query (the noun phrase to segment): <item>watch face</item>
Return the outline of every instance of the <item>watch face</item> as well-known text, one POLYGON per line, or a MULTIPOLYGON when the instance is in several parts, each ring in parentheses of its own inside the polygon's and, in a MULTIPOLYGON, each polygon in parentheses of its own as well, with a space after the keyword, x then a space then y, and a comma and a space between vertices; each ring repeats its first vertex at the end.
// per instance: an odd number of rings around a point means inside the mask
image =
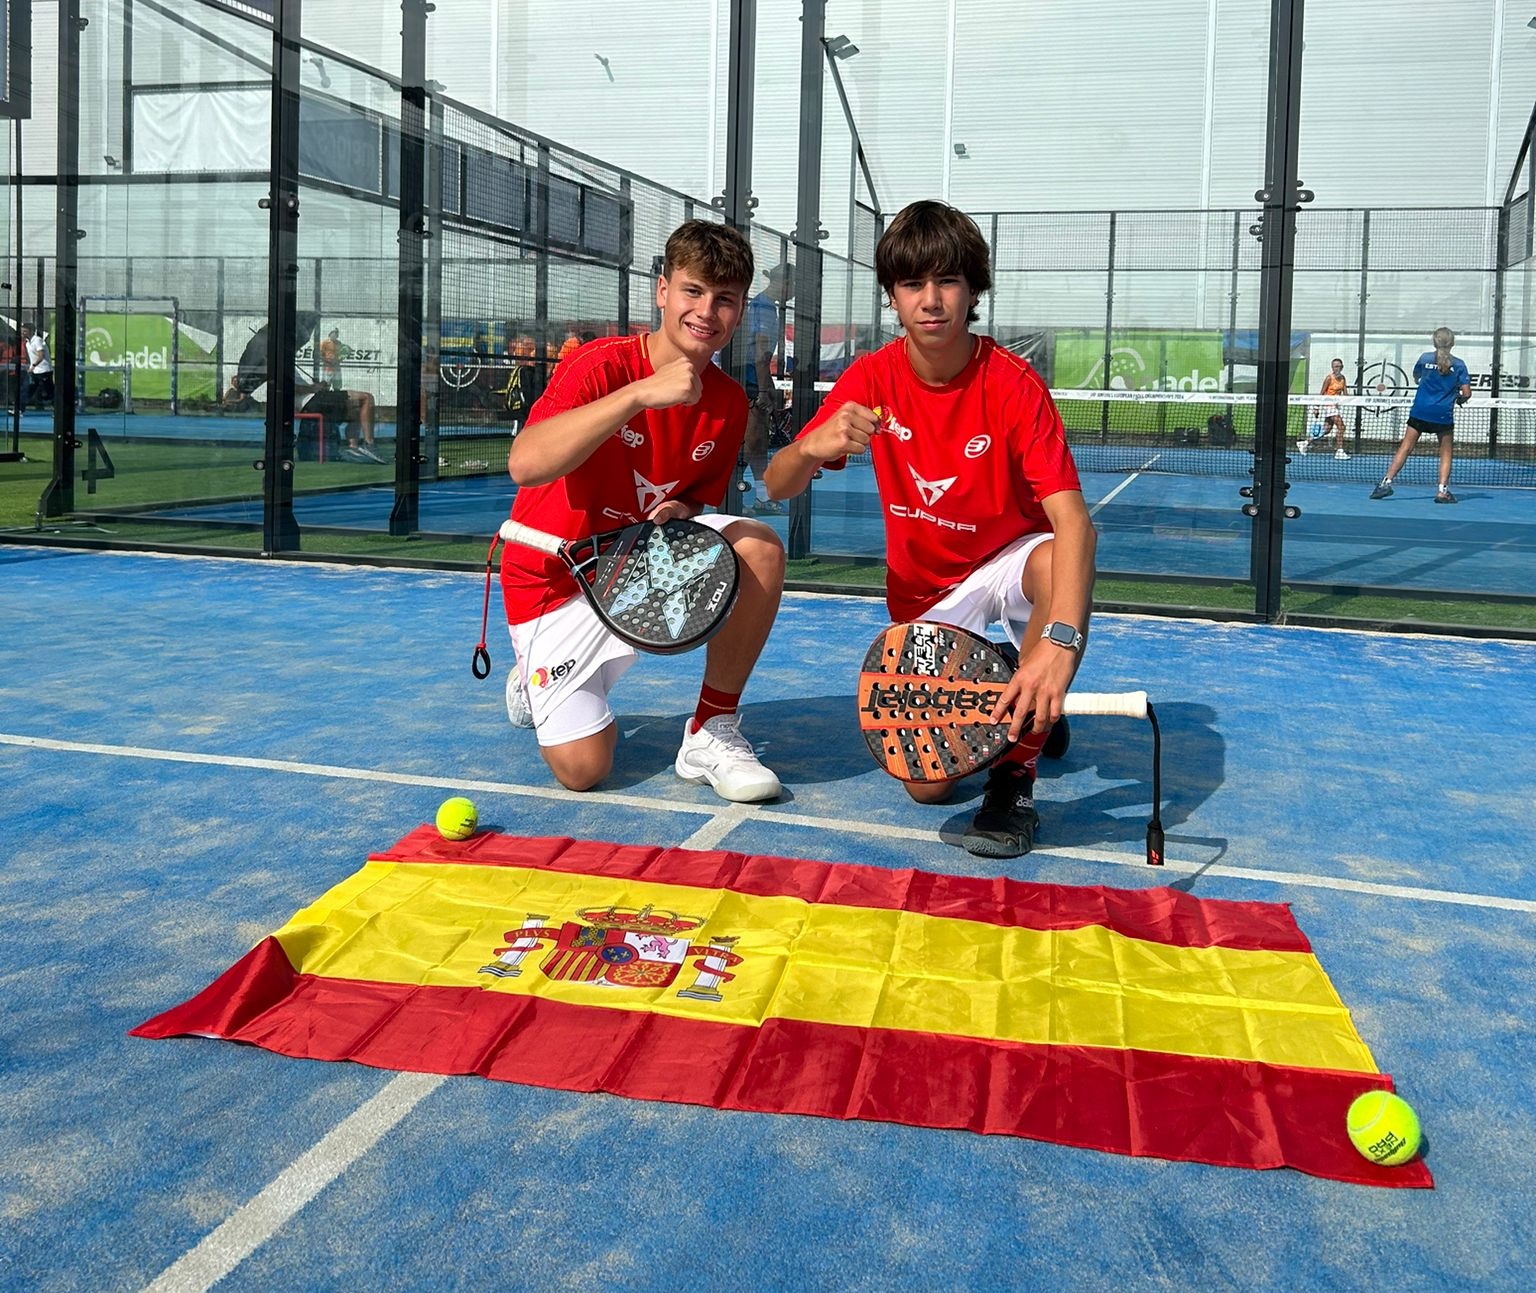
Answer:
POLYGON ((1050 640, 1060 645, 1075 649, 1079 634, 1069 625, 1059 622, 1054 622, 1047 628, 1047 635, 1050 640))

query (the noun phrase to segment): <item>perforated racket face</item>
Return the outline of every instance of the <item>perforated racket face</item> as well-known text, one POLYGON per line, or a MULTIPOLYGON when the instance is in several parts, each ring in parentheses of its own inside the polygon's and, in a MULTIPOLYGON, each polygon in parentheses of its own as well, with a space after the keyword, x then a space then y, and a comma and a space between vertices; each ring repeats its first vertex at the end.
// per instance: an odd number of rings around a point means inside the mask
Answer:
POLYGON ((995 702, 1014 671, 991 644, 974 634, 946 625, 921 622, 891 626, 880 634, 868 649, 859 680, 859 717, 861 732, 876 763, 892 776, 907 782, 947 781, 963 777, 988 765, 1008 748, 1007 724, 987 721, 995 702))
POLYGON ((734 602, 740 578, 736 554, 717 531, 691 521, 670 521, 660 526, 647 523, 631 527, 598 555, 591 584, 593 600, 612 629, 640 649, 665 654, 686 651, 706 641, 719 628, 734 602))

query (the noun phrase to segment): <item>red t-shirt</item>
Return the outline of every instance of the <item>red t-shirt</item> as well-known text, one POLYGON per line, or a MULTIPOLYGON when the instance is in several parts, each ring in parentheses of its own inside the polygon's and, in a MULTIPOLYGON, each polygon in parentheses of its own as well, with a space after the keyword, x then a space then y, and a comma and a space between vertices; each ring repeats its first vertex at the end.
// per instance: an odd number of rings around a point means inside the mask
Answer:
MULTIPOLYGON (((640 521, 664 501, 682 498, 696 508, 721 504, 743 440, 748 406, 743 388, 713 364, 701 374, 702 396, 695 405, 642 411, 598 447, 587 460, 559 480, 518 490, 511 512, 514 520, 566 539, 584 537, 640 521)), ((550 385, 529 411, 527 426, 597 400, 653 373, 644 336, 601 338, 581 346, 555 369, 550 385)), ((579 593, 574 581, 559 559, 512 542, 503 545, 501 579, 508 622, 516 625, 541 616, 579 593)))
POLYGON ((1018 537, 1052 529, 1040 501, 1056 492, 1081 489, 1058 413, 1042 379, 1029 364, 986 337, 978 337, 972 359, 958 376, 941 386, 924 383, 912 369, 901 338, 858 360, 841 376, 801 437, 828 419, 842 403, 854 402, 878 410, 883 425, 869 447, 886 527, 888 610, 895 622, 917 619, 957 584, 1018 537))

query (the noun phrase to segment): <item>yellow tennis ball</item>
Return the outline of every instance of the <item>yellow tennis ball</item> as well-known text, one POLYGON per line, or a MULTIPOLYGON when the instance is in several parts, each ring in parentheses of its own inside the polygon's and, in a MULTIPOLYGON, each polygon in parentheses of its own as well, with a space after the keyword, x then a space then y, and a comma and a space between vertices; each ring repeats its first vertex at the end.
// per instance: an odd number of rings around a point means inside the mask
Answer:
POLYGON ((437 811, 436 826, 443 838, 455 841, 467 839, 475 833, 478 823, 478 815, 474 803, 465 797, 451 797, 443 802, 437 811))
POLYGON ((1407 1102, 1395 1094, 1375 1089, 1360 1095, 1350 1105, 1347 1116, 1348 1135, 1355 1147, 1364 1157, 1380 1165, 1393 1166, 1404 1164, 1416 1156, 1421 1144, 1421 1128, 1417 1114, 1407 1102))

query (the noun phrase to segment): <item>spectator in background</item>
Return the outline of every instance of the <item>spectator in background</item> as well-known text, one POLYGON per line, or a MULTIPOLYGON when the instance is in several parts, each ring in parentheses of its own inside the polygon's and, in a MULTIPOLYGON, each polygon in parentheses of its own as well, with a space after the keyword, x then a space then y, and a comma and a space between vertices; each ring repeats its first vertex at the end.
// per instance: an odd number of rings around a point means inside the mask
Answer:
POLYGON ((324 339, 319 342, 317 352, 322 380, 333 383, 339 381, 341 368, 341 350, 339 340, 339 329, 333 327, 324 339))
POLYGON ((770 499, 763 478, 774 447, 771 443, 774 416, 783 411, 784 401, 774 381, 773 358, 784 333, 783 307, 794 296, 793 271, 791 264, 781 263, 768 271, 765 289, 752 298, 747 307, 745 326, 748 354, 744 385, 750 404, 744 447, 745 456, 753 478, 754 503, 752 509, 755 514, 779 514, 784 510, 781 504, 770 499))
POLYGON ((30 325, 22 325, 21 334, 24 355, 24 369, 20 405, 24 409, 30 404, 35 392, 45 406, 54 400, 54 385, 53 368, 47 340, 42 334, 34 332, 30 325))

